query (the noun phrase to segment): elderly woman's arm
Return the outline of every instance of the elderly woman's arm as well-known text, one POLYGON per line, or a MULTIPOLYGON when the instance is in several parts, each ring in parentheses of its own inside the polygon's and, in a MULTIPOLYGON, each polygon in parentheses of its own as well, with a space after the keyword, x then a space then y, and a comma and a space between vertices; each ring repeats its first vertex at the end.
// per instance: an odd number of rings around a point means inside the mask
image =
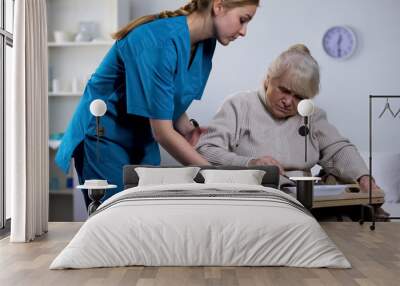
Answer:
POLYGON ((198 152, 209 162, 215 165, 224 165, 247 166, 252 157, 242 156, 238 155, 233 152, 239 138, 240 130, 243 121, 242 120, 246 114, 246 106, 238 101, 236 97, 232 97, 225 101, 224 103, 212 120, 209 125, 206 133, 202 135, 196 147, 198 152))
MULTIPOLYGON (((329 123, 325 112, 319 109, 314 118, 313 117, 315 132, 312 134, 318 139, 320 150, 320 159, 319 163, 327 172, 332 174, 345 181, 351 182, 356 180, 360 182, 360 186, 365 192, 365 182, 368 178, 369 172, 365 163, 354 144, 353 144, 347 139, 343 137, 333 125, 329 123)), ((377 188, 376 187, 375 183, 373 183, 373 189, 377 188)))

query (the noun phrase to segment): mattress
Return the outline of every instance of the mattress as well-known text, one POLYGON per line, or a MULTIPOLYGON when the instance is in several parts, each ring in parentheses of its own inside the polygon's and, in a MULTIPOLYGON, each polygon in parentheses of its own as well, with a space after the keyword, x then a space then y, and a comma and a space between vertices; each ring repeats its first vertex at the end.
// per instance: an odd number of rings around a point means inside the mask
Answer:
POLYGON ((290 196, 276 189, 255 185, 225 184, 206 184, 193 183, 159 186, 140 186, 128 189, 106 200, 99 208, 84 224, 72 240, 50 265, 50 269, 112 267, 137 265, 152 266, 279 266, 349 268, 350 264, 342 253, 330 239, 318 223, 300 203, 290 196))

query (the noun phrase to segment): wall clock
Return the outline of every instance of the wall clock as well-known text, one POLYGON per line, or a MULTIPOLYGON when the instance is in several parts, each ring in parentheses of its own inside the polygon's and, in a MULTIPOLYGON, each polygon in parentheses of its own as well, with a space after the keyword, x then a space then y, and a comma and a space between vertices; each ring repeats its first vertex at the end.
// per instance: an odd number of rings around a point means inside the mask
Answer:
POLYGON ((337 59, 347 59, 353 54, 356 49, 357 43, 355 34, 352 29, 346 26, 335 26, 330 28, 324 33, 322 43, 325 52, 331 57, 337 59))

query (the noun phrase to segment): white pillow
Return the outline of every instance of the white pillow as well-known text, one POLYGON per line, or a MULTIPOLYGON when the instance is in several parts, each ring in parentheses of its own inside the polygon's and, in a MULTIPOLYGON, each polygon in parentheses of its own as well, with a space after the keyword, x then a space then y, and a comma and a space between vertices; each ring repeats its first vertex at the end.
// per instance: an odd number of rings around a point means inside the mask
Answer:
POLYGON ((257 185, 261 185, 264 176, 266 172, 261 170, 229 170, 209 169, 199 171, 204 178, 206 183, 227 183, 244 184, 257 185))
POLYGON ((200 169, 199 167, 192 167, 170 168, 156 168, 139 167, 135 168, 136 173, 137 172, 139 179, 138 185, 141 186, 155 185, 174 184, 195 183, 194 179, 200 169))

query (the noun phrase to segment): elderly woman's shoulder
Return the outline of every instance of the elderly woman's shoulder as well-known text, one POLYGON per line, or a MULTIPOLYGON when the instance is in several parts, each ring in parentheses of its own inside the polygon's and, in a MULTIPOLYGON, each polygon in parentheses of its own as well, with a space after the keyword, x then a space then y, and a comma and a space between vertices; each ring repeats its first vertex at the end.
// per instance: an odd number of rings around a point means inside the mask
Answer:
POLYGON ((252 91, 248 90, 250 91, 242 91, 234 93, 228 96, 224 101, 224 103, 234 104, 235 105, 240 104, 238 105, 246 104, 255 100, 258 100, 258 96, 256 91, 252 91))
POLYGON ((320 107, 316 106, 315 105, 313 116, 315 120, 325 119, 327 118, 327 114, 325 110, 320 107))

